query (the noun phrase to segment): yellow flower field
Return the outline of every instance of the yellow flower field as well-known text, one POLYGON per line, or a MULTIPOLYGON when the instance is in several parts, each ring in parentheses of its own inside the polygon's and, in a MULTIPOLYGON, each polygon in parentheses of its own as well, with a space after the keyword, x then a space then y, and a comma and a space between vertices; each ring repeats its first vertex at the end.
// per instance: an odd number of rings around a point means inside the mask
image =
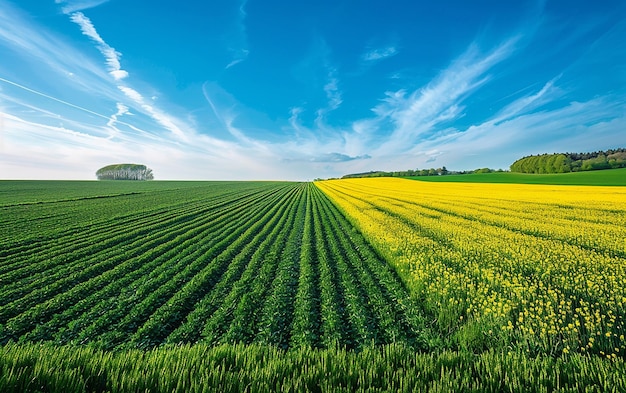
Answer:
POLYGON ((424 182, 392 178, 326 180, 314 183, 337 203, 386 259, 390 261, 433 318, 440 332, 461 347, 476 349, 493 346, 519 347, 533 353, 591 352, 608 358, 623 357, 626 350, 625 330, 626 308, 626 187, 610 187, 424 182))

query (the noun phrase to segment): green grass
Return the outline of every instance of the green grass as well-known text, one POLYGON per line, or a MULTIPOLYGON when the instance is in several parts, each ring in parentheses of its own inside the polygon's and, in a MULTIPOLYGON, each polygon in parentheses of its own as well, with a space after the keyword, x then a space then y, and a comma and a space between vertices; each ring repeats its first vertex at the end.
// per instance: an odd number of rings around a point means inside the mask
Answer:
POLYGON ((395 392, 449 392, 456 391, 489 392, 622 392, 626 390, 626 365, 622 359, 611 361, 574 355, 562 359, 544 355, 532 357, 519 352, 488 351, 480 354, 468 352, 443 351, 435 353, 420 353, 399 344, 364 348, 358 352, 341 349, 320 349, 302 348, 285 351, 272 346, 250 345, 223 345, 215 347, 200 345, 169 346, 146 351, 133 349, 110 352, 87 347, 58 346, 30 344, 24 345, 10 344, 0 349, 0 391, 5 393, 46 392, 54 393, 111 392, 395 392))
POLYGON ((486 183, 504 183, 527 184, 577 185, 604 186, 626 186, 626 168, 620 168, 620 169, 589 171, 559 174, 527 174, 506 172, 484 173, 457 175, 435 176, 425 176, 409 177, 409 179, 422 181, 441 182, 463 182, 486 183))

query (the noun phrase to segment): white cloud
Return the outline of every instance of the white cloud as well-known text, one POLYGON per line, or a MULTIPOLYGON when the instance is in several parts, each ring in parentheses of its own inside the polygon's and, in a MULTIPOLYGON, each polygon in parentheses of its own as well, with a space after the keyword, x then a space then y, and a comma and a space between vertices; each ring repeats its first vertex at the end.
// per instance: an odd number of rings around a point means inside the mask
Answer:
MULTIPOLYGON (((626 116, 619 115, 621 105, 604 98, 596 98, 585 102, 572 102, 557 109, 538 111, 529 111, 504 117, 497 115, 479 124, 473 125, 466 130, 448 129, 435 138, 417 143, 404 157, 413 157, 413 162, 424 164, 427 157, 426 151, 438 151, 438 162, 443 162, 448 168, 471 169, 488 166, 494 168, 506 168, 517 158, 530 154, 572 151, 577 152, 602 150, 623 145, 626 141, 626 134, 622 133, 626 126, 626 116)), ((523 97, 508 105, 512 108, 520 108, 528 102, 527 97, 523 97)), ((540 92, 546 90, 544 85, 540 92)))
POLYGON ((238 10, 238 17, 235 28, 237 30, 234 32, 235 40, 233 43, 234 48, 229 49, 233 56, 233 60, 224 68, 228 69, 245 60, 249 54, 247 39, 247 35, 245 23, 245 20, 247 13, 245 9, 247 4, 247 0, 241 0, 238 10))
POLYGON ((142 105, 144 104, 144 100, 142 95, 134 89, 131 88, 127 86, 122 85, 118 86, 119 90, 125 94, 125 95, 136 103, 142 105))
MULTIPOLYGON (((75 12, 70 15, 70 19, 80 27, 83 34, 93 40, 104 57, 110 74, 116 82, 120 82, 128 76, 128 72, 122 69, 120 61, 121 54, 105 42, 89 19, 85 15, 80 12, 75 12)), ((152 105, 146 103, 141 93, 131 87, 117 83, 117 87, 122 92, 154 120, 181 140, 187 140, 186 134, 178 123, 177 119, 152 105)))
MULTIPOLYGON (((107 74, 103 72, 101 67, 75 48, 44 27, 33 23, 29 16, 7 3, 2 2, 0 9, 0 45, 8 48, 12 62, 4 61, 0 63, 0 71, 16 62, 37 64, 37 68, 46 65, 46 74, 49 79, 60 83, 64 81, 71 81, 71 86, 89 92, 97 91, 101 95, 111 93, 110 85, 105 82, 107 74)), ((22 85, 26 82, 31 80, 22 80, 22 85)))
POLYGON ((327 106, 323 108, 318 109, 316 113, 317 117, 315 121, 317 127, 321 129, 327 129, 328 127, 325 123, 325 118, 328 113, 339 108, 343 101, 341 92, 338 86, 339 82, 336 69, 329 66, 327 66, 328 72, 327 81, 323 88, 327 99, 327 106))
POLYGON ((336 75, 336 70, 332 69, 329 73, 329 77, 328 81, 325 85, 324 88, 328 101, 328 110, 335 110, 340 106, 343 101, 341 92, 338 87, 338 78, 334 75, 336 75))
POLYGON ((74 12, 96 7, 109 1, 110 0, 55 0, 55 4, 62 4, 62 12, 65 14, 69 14, 74 12))
POLYGON ((108 67, 109 73, 116 80, 122 80, 128 76, 128 72, 121 69, 120 58, 122 55, 106 43, 97 32, 90 19, 80 12, 73 12, 69 18, 81 28, 82 33, 97 43, 97 47, 105 58, 106 63, 108 67))
POLYGON ((116 134, 120 132, 116 129, 115 129, 115 125, 118 120, 118 118, 124 115, 129 113, 129 108, 125 105, 119 102, 116 104, 117 110, 116 114, 111 115, 111 117, 107 123, 107 126, 112 128, 118 131, 116 134))
MULTIPOLYGON (((34 90, 22 85, 12 81, 0 77, 0 81, 4 82, 33 94, 49 99, 70 107, 77 109, 95 116, 107 119, 109 118, 97 112, 91 110, 71 103, 57 98, 41 92, 34 90)), ((8 101, 9 97, 6 98, 8 101)))
POLYGON ((376 61, 391 57, 397 55, 398 51, 396 47, 392 45, 386 47, 373 49, 363 54, 362 59, 368 62, 376 61))
POLYGON ((463 54, 426 86, 409 94, 404 90, 393 92, 388 92, 383 102, 372 110, 378 115, 377 121, 382 124, 387 123, 391 129, 386 141, 374 153, 384 155, 406 151, 414 145, 418 139, 431 132, 445 123, 458 118, 463 114, 462 102, 471 93, 488 82, 490 78, 488 73, 492 67, 505 59, 512 53, 516 39, 511 39, 483 56, 474 44, 463 54))
POLYGON ((124 85, 119 85, 118 88, 129 98, 137 104, 153 119, 170 132, 180 139, 185 141, 189 140, 186 134, 178 124, 178 120, 157 108, 149 104, 147 104, 144 98, 139 92, 132 88, 124 85))
POLYGON ((551 101, 556 98, 561 94, 561 90, 556 87, 555 83, 561 76, 559 75, 546 83, 537 93, 526 96, 516 100, 506 106, 498 112, 493 121, 498 122, 504 121, 511 118, 527 112, 539 107, 543 104, 551 101))

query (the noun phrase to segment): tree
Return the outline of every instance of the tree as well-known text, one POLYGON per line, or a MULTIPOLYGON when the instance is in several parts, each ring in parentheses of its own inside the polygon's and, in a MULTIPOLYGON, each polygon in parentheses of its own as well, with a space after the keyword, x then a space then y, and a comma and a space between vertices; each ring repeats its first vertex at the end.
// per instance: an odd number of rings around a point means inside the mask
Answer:
POLYGON ((617 149, 612 149, 605 151, 600 151, 589 153, 563 153, 545 154, 537 156, 527 156, 517 160, 510 166, 511 172, 532 173, 561 173, 626 167, 626 149, 621 148, 617 149))
POLYGON ((112 164, 99 169, 96 173, 98 180, 153 180, 154 178, 152 170, 144 165, 134 164, 112 164))

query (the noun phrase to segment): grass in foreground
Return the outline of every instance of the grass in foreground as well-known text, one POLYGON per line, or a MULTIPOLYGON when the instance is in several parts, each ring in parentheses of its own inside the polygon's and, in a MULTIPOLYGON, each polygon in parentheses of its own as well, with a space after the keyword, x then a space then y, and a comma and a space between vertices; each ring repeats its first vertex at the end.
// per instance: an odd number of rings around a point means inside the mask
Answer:
POLYGON ((529 174, 505 172, 485 173, 458 175, 409 177, 408 179, 431 182, 448 182, 503 183, 533 184, 574 185, 615 186, 626 186, 626 168, 591 171, 557 174, 529 174))
POLYGON ((147 351, 131 350, 108 352, 86 347, 59 346, 30 344, 24 345, 10 344, 0 348, 0 391, 5 393, 44 392, 105 392, 401 392, 438 392, 461 391, 484 392, 524 392, 545 391, 568 392, 617 392, 626 390, 626 365, 623 360, 610 361, 576 355, 560 358, 545 356, 532 357, 519 353, 489 351, 478 355, 467 352, 418 353, 402 345, 367 347, 358 352, 335 349, 314 349, 302 348, 284 351, 272 346, 246 345, 224 345, 216 347, 201 345, 159 348, 147 351))

